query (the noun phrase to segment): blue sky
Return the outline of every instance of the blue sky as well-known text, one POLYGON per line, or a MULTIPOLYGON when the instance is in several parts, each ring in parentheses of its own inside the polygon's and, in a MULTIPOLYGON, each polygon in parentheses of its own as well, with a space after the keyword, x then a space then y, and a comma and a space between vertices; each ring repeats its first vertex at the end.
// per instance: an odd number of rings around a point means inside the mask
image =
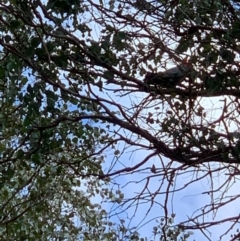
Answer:
MULTIPOLYGON (((210 167, 213 171, 224 167, 218 163, 208 163, 205 168, 202 165, 196 173, 192 167, 178 172, 177 176, 174 180, 173 190, 181 189, 180 191, 170 194, 168 199, 169 217, 172 212, 176 214, 175 223, 187 220, 196 215, 196 209, 198 214, 202 214, 201 208, 205 205, 211 203, 211 193, 208 193, 212 184, 215 191, 221 186, 220 190, 213 194, 216 199, 219 195, 219 199, 223 193, 229 198, 240 191, 236 184, 237 180, 230 181, 230 186, 222 184, 230 177, 223 171, 213 172, 212 177, 207 174, 210 167), (198 181, 194 182, 197 178, 198 181)), ((168 183, 165 179, 160 190, 163 194, 158 194, 155 198, 156 204, 153 205, 146 218, 145 215, 151 205, 150 202, 139 205, 135 212, 136 202, 123 213, 113 217, 117 221, 121 218, 125 219, 127 223, 131 218, 130 227, 140 227, 139 232, 151 238, 152 227, 157 224, 153 219, 164 216, 164 210, 161 206, 165 200, 165 193, 168 183), (152 222, 147 222, 152 219, 152 222)), ((150 169, 153 163, 158 168, 162 168, 162 164, 159 157, 155 156, 148 161, 141 169, 141 173, 122 175, 114 179, 120 186, 115 185, 116 190, 119 187, 121 191, 125 194, 125 198, 132 198, 141 192, 144 188, 146 183, 147 177, 152 176, 147 187, 151 194, 157 191, 164 177, 162 171, 161 175, 151 173, 150 169)), ((119 158, 119 163, 115 166, 113 171, 127 167, 132 167, 144 159, 149 153, 149 151, 141 150, 136 150, 135 145, 127 149, 119 158)), ((220 208, 217 213, 208 213, 204 216, 204 220, 199 218, 199 222, 205 221, 213 222, 237 215, 240 213, 239 203, 238 199, 220 208)), ((202 100, 203 104, 206 109, 214 109, 210 118, 217 118, 221 114, 220 101, 216 98, 202 100)), ((220 234, 222 234, 232 225, 228 223, 215 226, 208 230, 212 233, 205 232, 211 237, 211 240, 218 240, 220 234)), ((189 240, 208 240, 201 232, 194 230, 194 235, 189 238, 189 240)), ((114 156, 107 156, 104 166, 106 173, 109 165, 113 160, 114 156)), ((122 105, 128 105, 130 96, 120 98, 122 105)), ((162 156, 165 165, 170 161, 162 156)), ((229 234, 233 233, 235 233, 237 227, 234 227, 229 234)), ((136 96, 132 98, 137 101, 142 98, 136 96)), ((227 235, 221 240, 229 240, 229 235, 227 235)), ((119 145, 120 152, 126 146, 119 145)), ((176 168, 180 165, 175 163, 174 167, 176 168)), ((111 210, 111 204, 106 206, 111 210)), ((128 136, 128 132, 124 134, 128 136)))
MULTIPOLYGON (((127 224, 130 219, 134 216, 130 223, 130 227, 136 227, 141 223, 139 231, 147 237, 151 237, 152 227, 156 224, 155 221, 148 223, 148 220, 153 220, 164 215, 164 210, 161 206, 165 200, 165 192, 168 186, 167 180, 161 181, 165 178, 162 171, 161 175, 151 173, 150 169, 153 163, 158 168, 162 168, 162 164, 159 157, 156 156, 143 165, 141 173, 128 174, 119 176, 115 180, 119 185, 114 186, 115 189, 119 188, 124 194, 126 199, 133 197, 142 191, 145 186, 146 178, 151 176, 148 186, 149 192, 152 193, 159 189, 159 185, 163 183, 160 190, 161 194, 156 195, 155 200, 158 204, 153 205, 146 218, 145 215, 150 206, 150 203, 140 204, 135 213, 135 206, 131 207, 123 213, 112 217, 119 223, 119 218, 124 218, 127 224)), ((200 169, 198 173, 193 173, 191 168, 185 171, 179 171, 177 177, 171 187, 176 189, 184 187, 181 191, 171 194, 168 199, 169 217, 173 211, 176 215, 176 223, 187 219, 192 216, 195 211, 211 201, 211 195, 206 193, 212 184, 208 176, 194 183, 193 180, 206 173, 208 167, 204 170, 200 169), (189 182, 193 182, 189 186, 185 187, 189 182)), ((119 158, 119 162, 114 166, 113 171, 127 167, 131 167, 143 160, 150 152, 145 150, 136 150, 136 146, 129 146, 128 149, 124 150, 125 147, 122 142, 118 147, 123 153, 119 158)), ((122 93, 111 93, 109 97, 107 93, 99 92, 98 88, 93 87, 96 94, 109 100, 113 98, 117 103, 121 103, 121 105, 129 108, 134 102, 137 106, 146 95, 142 93, 135 93, 122 97, 119 95, 122 93)), ((239 215, 240 211, 238 198, 235 202, 231 202, 228 206, 222 207, 217 214, 207 214, 203 219, 211 221, 226 218, 232 216, 239 215)), ((216 118, 220 115, 219 105, 221 104, 217 98, 203 100, 203 105, 210 110, 212 110, 210 118, 216 118)), ((239 193, 239 188, 236 184, 240 180, 232 181, 233 186, 228 189, 222 188, 215 194, 221 195, 223 191, 229 197, 234 194, 239 193)), ((226 178, 230 178, 223 172, 216 172, 212 178, 213 184, 219 188, 226 178)), ((224 229, 228 228, 226 224, 212 227, 212 240, 217 240, 219 233, 224 233, 224 229)), ((97 40, 101 37, 100 28, 98 24, 92 25, 93 33, 92 37, 97 40)), ((114 155, 109 155, 109 151, 103 167, 106 173, 108 172, 109 164, 115 159, 114 155)), ((199 241, 207 240, 200 232, 194 231, 194 235, 188 239, 199 241)), ((127 136, 131 136, 131 132, 120 130, 116 126, 115 130, 127 136)), ((112 204, 103 204, 107 209, 111 211, 112 204)), ((92 200, 101 203, 101 198, 97 197, 92 200)), ((165 165, 170 161, 162 157, 165 165)), ((69 106, 70 110, 74 110, 75 106, 69 106)), ((222 240, 229 240, 229 235, 222 240)), ((147 116, 148 110, 143 110, 143 111, 147 116)), ((179 164, 175 163, 175 169, 179 164)), ((234 125, 230 127, 234 130, 234 125)), ((109 105, 110 109, 114 107, 109 105)), ((143 125, 142 128, 148 127, 143 125)), ((203 221, 199 218, 199 222, 203 221)), ((144 140, 141 141, 146 144, 144 140)), ((216 166, 213 168, 219 168, 216 166)), ((231 231, 234 233, 234 229, 231 231)))

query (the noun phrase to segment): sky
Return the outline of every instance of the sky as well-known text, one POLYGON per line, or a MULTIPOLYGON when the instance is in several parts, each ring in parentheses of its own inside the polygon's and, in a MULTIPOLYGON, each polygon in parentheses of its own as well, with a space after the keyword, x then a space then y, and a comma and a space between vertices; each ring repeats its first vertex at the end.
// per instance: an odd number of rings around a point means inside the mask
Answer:
MULTIPOLYGON (((216 197, 224 194, 229 198, 240 192, 237 183, 239 182, 238 177, 230 182, 230 186, 222 186, 225 181, 229 178, 228 173, 221 171, 212 173, 212 179, 208 176, 198 181, 193 182, 207 173, 209 167, 205 168, 201 167, 198 173, 194 172, 191 168, 185 171, 179 172, 174 181, 174 190, 182 188, 182 190, 174 193, 173 195, 169 195, 169 200, 168 204, 169 210, 169 215, 176 213, 175 224, 193 216, 195 211, 200 209, 205 205, 211 203, 211 196, 207 193, 210 189, 211 185, 214 185, 215 189, 221 188, 213 195, 216 197)), ((142 172, 120 176, 113 180, 120 184, 114 188, 119 188, 124 194, 126 199, 134 197, 142 191, 146 182, 146 177, 151 177, 148 187, 151 193, 157 191, 162 182, 163 176, 151 173, 150 169, 153 163, 158 168, 162 168, 160 157, 156 156, 152 158, 141 168, 142 172)), ((161 205, 165 200, 165 194, 163 193, 156 196, 154 204, 146 217, 145 216, 151 206, 150 202, 139 205, 136 211, 136 202, 123 213, 113 218, 117 220, 121 218, 130 221, 129 227, 138 227, 141 234, 146 234, 147 237, 151 237, 152 226, 156 225, 155 218, 164 216, 164 211, 161 205)), ((136 150, 134 145, 121 155, 119 160, 125 165, 119 164, 115 166, 113 171, 126 167, 132 167, 143 159, 150 153, 145 150, 136 150)), ((221 207, 217 213, 209 213, 204 216, 204 221, 218 221, 233 216, 239 215, 240 211, 238 199, 225 206, 221 207)), ((222 102, 217 98, 202 99, 202 104, 205 108, 213 111, 209 114, 210 118, 218 118, 221 114, 221 108, 222 102)), ((220 234, 224 233, 232 224, 228 223, 215 226, 209 229, 210 233, 206 232, 211 238, 211 240, 218 240, 220 234)), ((194 230, 194 234, 188 240, 208 240, 201 232, 194 230)), ((122 97, 120 101, 122 105, 128 105, 130 96, 122 97)), ((107 156, 104 166, 107 172, 108 166, 114 158, 107 156)), ((218 163, 210 163, 212 171, 220 167, 218 163)), ((166 179, 159 192, 163 192, 166 190, 168 182, 167 183, 166 179)), ((238 227, 234 227, 229 234, 234 233, 238 227)), ((229 240, 229 235, 227 235, 221 240, 229 240)), ((119 145, 120 150, 124 149, 124 145, 119 145)), ((163 157, 165 164, 170 161, 163 157)), ((142 100, 139 95, 135 100, 142 100)), ((112 205, 108 205, 109 211, 112 205)), ((199 222, 203 221, 200 217, 199 222)), ((201 209, 198 213, 202 213, 201 209)), ((175 163, 176 167, 179 165, 175 163)))
MULTIPOLYGON (((165 193, 168 182, 167 180, 163 181, 163 175, 157 174, 153 174, 150 170, 153 163, 159 171, 162 166, 159 156, 155 156, 140 168, 142 171, 138 173, 122 175, 118 176, 113 180, 120 185, 114 185, 114 189, 120 189, 124 194, 125 200, 132 198, 140 193, 144 188, 148 177, 151 176, 148 186, 149 193, 159 192, 163 192, 155 196, 155 203, 152 207, 149 201, 143 203, 136 207, 136 201, 128 208, 129 202, 121 208, 113 209, 111 204, 103 204, 114 214, 121 213, 117 215, 113 215, 112 219, 119 223, 119 220, 123 218, 130 227, 138 227, 139 233, 151 239, 152 229, 156 224, 155 219, 164 216, 164 210, 161 205, 163 205, 165 200, 165 193), (162 185, 160 191, 158 190, 160 185, 162 185), (122 213, 120 212, 126 210, 122 213), (146 213, 148 213, 146 218, 146 213)), ((185 171, 179 171, 175 179, 172 188, 175 190, 183 188, 181 190, 169 195, 168 204, 169 217, 172 213, 176 214, 175 221, 177 223, 192 217, 195 211, 202 208, 205 205, 211 203, 211 195, 208 194, 209 188, 212 184, 209 176, 195 182, 193 181, 206 174, 207 169, 202 168, 196 173, 191 168, 185 171)), ((143 150, 136 150, 135 146, 129 147, 127 151, 123 151, 125 147, 122 143, 118 147, 123 154, 119 157, 119 162, 112 171, 116 171, 125 167, 132 167, 144 159, 149 153, 149 151, 143 150)), ((232 180, 232 186, 228 188, 221 186, 228 177, 223 171, 221 172, 214 172, 212 178, 214 187, 217 188, 221 187, 219 191, 214 194, 215 196, 220 195, 224 192, 229 197, 239 192, 239 189, 236 184, 240 180, 232 180)), ((204 216, 204 221, 216 221, 240 214, 239 199, 228 205, 220 208, 217 214, 211 213, 204 216)), ((219 106, 222 103, 216 98, 208 100, 203 100, 205 108, 214 109, 214 115, 216 119, 221 112, 219 106), (219 114, 216 109, 219 108, 219 114)), ((219 228, 223 234, 223 230, 229 228, 229 224, 217 225, 210 229, 210 233, 206 232, 211 238, 211 240, 218 240, 219 236, 219 228)), ((189 240, 208 240, 201 232, 193 230, 194 235, 190 236, 189 240)), ((107 173, 109 165, 114 159, 114 155, 107 155, 103 168, 107 173)), ((125 96, 118 100, 123 105, 129 105, 129 96, 125 96)), ((210 163, 212 170, 219 168, 219 163, 210 163)), ((170 162, 164 157, 162 157, 165 164, 170 162)), ((229 234, 221 240, 229 240, 229 234)), ((94 199, 94 201, 101 202, 101 199, 94 199)), ((235 228, 229 233, 235 233, 235 228)), ((101 93, 98 94, 102 96, 108 97, 101 93)), ((139 97, 134 100, 142 100, 139 97)), ((176 168, 180 165, 175 163, 176 168)), ((199 218, 199 222, 203 221, 199 218)), ((198 211, 200 214, 202 211, 198 211)))
MULTIPOLYGON (((182 187, 184 187, 181 191, 175 193, 169 197, 169 216, 172 212, 176 214, 175 221, 177 222, 185 220, 191 217, 195 211, 210 203, 210 196, 205 192, 209 190, 211 183, 208 177, 196 182, 192 182, 192 184, 186 187, 183 186, 200 176, 201 176, 207 172, 200 171, 196 175, 191 172, 183 172, 176 177, 174 184, 176 189, 182 187)), ((150 205, 149 202, 138 206, 136 213, 135 210, 135 205, 128 208, 125 212, 112 217, 118 222, 122 218, 129 221, 131 218, 130 227, 139 227, 139 232, 146 235, 149 239, 151 236, 152 227, 156 224, 154 219, 164 215, 164 211, 161 206, 165 199, 165 194, 156 196, 155 202, 159 202, 160 205, 154 204, 146 218, 145 215, 148 210, 150 205), (152 219, 152 223, 148 221, 152 219)), ((132 197, 141 192, 145 185, 146 180, 139 182, 144 178, 148 177, 149 175, 153 176, 148 187, 153 192, 158 190, 159 186, 162 181, 163 177, 156 174, 151 173, 150 169, 153 163, 157 168, 161 168, 160 158, 156 156, 146 163, 143 168, 149 168, 142 173, 138 173, 119 176, 115 180, 120 186, 115 185, 114 188, 119 188, 124 194, 126 199, 132 197)), ((128 152, 121 155, 120 160, 124 165, 119 164, 114 167, 114 171, 119 169, 117 168, 130 167, 142 160, 147 154, 147 151, 141 150, 134 150, 134 147, 128 149, 128 152)), ((221 208, 217 214, 208 214, 204 216, 204 220, 214 221, 227 218, 226 217, 234 216, 240 213, 239 203, 238 199, 227 206, 221 208)), ((202 100, 202 104, 206 109, 213 110, 210 117, 217 118, 221 113, 219 98, 206 98, 202 100)), ((114 97, 115 100, 125 106, 129 106, 130 100, 136 103, 146 96, 141 93, 135 93, 129 96, 119 97, 114 97)), ((211 233, 210 235, 212 240, 218 240, 219 234, 219 228, 223 234, 222 230, 227 229, 230 225, 222 224, 221 225, 217 225, 210 229, 211 233)), ((224 172, 214 173, 213 181, 216 188, 221 186, 221 185, 227 177, 224 172)), ((194 230, 194 234, 188 239, 190 240, 203 241, 208 239, 200 232, 194 230)), ((236 184, 239 180, 235 180, 233 186, 227 191, 227 195, 230 196, 239 192, 239 189, 236 184)), ((113 162, 113 157, 108 155, 104 164, 105 170, 108 170, 109 163, 113 162)), ((165 181, 161 189, 161 190, 165 191, 167 186, 167 181, 165 181)), ((109 98, 105 94, 98 92, 96 88, 96 93, 105 98, 109 98)), ((96 36, 96 40, 100 35, 96 27, 94 27, 96 36)), ((112 210, 112 204, 105 204, 108 209, 112 210)), ((225 188, 221 188, 217 194, 221 195, 225 188)), ((229 235, 223 238, 222 240, 229 240, 229 235)), ((169 162, 169 160, 163 157, 165 163, 169 162)), ((119 149, 124 149, 123 145, 119 145, 119 149)), ((93 201, 101 202, 101 199, 93 201)), ((231 233, 235 233, 235 229, 233 229, 231 233)), ((217 166, 211 168, 218 168, 217 166)), ((115 212, 117 213, 118 208, 115 212)))
MULTIPOLYGON (((211 183, 208 177, 196 182, 192 181, 206 172, 200 170, 198 173, 188 172, 179 172, 171 188, 176 189, 184 187, 181 191, 169 195, 168 204, 170 217, 172 212, 176 214, 176 223, 187 219, 192 216, 194 212, 200 208, 205 204, 210 202, 210 195, 206 194, 211 183), (192 183, 190 185, 185 187, 188 183, 192 183)), ((162 175, 154 174, 150 170, 154 163, 157 169, 163 167, 159 157, 155 156, 148 161, 142 168, 142 172, 119 176, 114 179, 119 185, 114 185, 114 189, 119 189, 124 193, 125 199, 132 198, 142 191, 149 176, 151 177, 148 187, 150 193, 157 191, 162 192, 166 191, 168 182, 162 175), (162 185, 160 191, 158 190, 160 185, 162 185)), ((151 203, 148 201, 136 207, 135 203, 124 212, 118 215, 111 217, 118 222, 120 218, 124 218, 130 227, 138 227, 141 234, 152 239, 151 235, 152 227, 156 225, 155 218, 164 216, 164 210, 162 206, 165 200, 165 194, 163 193, 155 196, 155 204, 151 207, 151 203), (148 211, 147 218, 145 216, 148 211), (150 206, 151 208, 149 212, 148 212, 150 206)), ((136 150, 134 146, 128 148, 127 151, 124 151, 125 145, 119 144, 118 148, 124 152, 119 159, 119 163, 115 166, 113 171, 121 168, 134 166, 136 164, 149 154, 149 151, 143 150, 136 150)), ((209 214, 204 217, 208 221, 223 219, 232 216, 239 215, 240 211, 239 199, 227 206, 221 208, 217 214, 209 214)), ((111 96, 116 101, 127 107, 134 102, 137 105, 146 95, 142 93, 136 93, 121 97, 111 96)), ((203 106, 210 109, 215 109, 212 113, 213 117, 217 118, 220 102, 217 98, 209 99, 203 99, 203 106)), ((214 174, 213 180, 215 187, 220 187, 221 185, 228 176, 220 172, 214 174)), ((223 234, 223 230, 228 226, 224 224, 220 226, 216 226, 211 229, 211 237, 213 241, 217 240, 219 233, 219 228, 223 234)), ((234 194, 239 193, 239 188, 236 184, 240 180, 232 180, 232 185, 225 194, 229 197, 234 194)), ((187 240, 203 241, 207 239, 200 232, 194 231, 194 235, 187 240)), ((109 164, 115 159, 114 155, 108 155, 103 166, 104 171, 108 171, 109 164)), ((91 26, 94 29, 92 37, 97 40, 101 35, 99 26, 91 26)), ((104 206, 115 214, 122 209, 119 208, 114 210, 111 203, 105 203, 104 206)), ((107 93, 99 92, 97 88, 94 88, 97 94, 102 97, 109 99, 107 93)), ((100 202, 103 200, 99 197, 95 197, 92 202, 100 202)), ((169 162, 167 158, 162 157, 165 164, 169 162)), ((221 195, 224 189, 222 187, 217 194, 221 195)), ((225 236, 223 240, 229 241, 229 236, 225 236)), ((131 133, 120 131, 126 135, 130 135, 131 133)), ((70 106, 70 110, 74 110, 75 106, 70 106)), ((176 163, 176 169, 179 164, 176 163)), ((234 229, 231 231, 234 233, 234 229)))

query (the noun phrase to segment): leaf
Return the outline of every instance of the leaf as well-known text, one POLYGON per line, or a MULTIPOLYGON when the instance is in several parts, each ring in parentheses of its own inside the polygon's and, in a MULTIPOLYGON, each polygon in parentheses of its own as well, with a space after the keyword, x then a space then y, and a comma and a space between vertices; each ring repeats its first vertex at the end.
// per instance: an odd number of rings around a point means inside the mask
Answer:
POLYGON ((219 53, 223 60, 227 61, 227 63, 232 64, 234 64, 235 60, 234 62, 235 58, 235 54, 232 52, 226 49, 222 48, 220 51, 220 53, 219 53))
POLYGON ((106 80, 110 80, 114 79, 114 73, 113 73, 110 71, 104 71, 103 76, 106 80))
POLYGON ((31 40, 31 45, 33 48, 37 48, 41 42, 41 39, 38 37, 33 37, 31 40))
POLYGON ((189 47, 189 42, 187 40, 183 39, 182 39, 179 44, 175 50, 177 53, 183 53, 187 51, 189 47))
POLYGON ((26 49, 25 52, 26 56, 28 57, 32 57, 33 56, 35 52, 35 48, 34 47, 30 47, 26 49))
POLYGON ((12 20, 11 22, 10 20, 10 25, 12 29, 19 29, 22 25, 22 24, 21 20, 12 20))
POLYGON ((92 42, 91 46, 89 48, 89 52, 93 54, 95 56, 101 56, 101 47, 99 47, 98 43, 96 43, 92 42))
POLYGON ((35 48, 35 53, 38 57, 40 59, 44 59, 44 58, 46 55, 45 50, 41 48, 37 48, 36 50, 35 48))
POLYGON ((4 79, 6 75, 5 74, 5 70, 1 65, 0 67, 0 80, 3 80, 4 79))
POLYGON ((68 65, 68 58, 67 56, 62 54, 62 55, 54 57, 53 59, 55 64, 59 67, 66 68, 68 65))
POLYGON ((13 61, 9 61, 11 62, 8 62, 6 66, 8 70, 12 70, 12 72, 15 68, 15 63, 13 61))
POLYGON ((78 24, 77 27, 77 29, 83 33, 88 32, 92 31, 91 30, 86 24, 78 24))
POLYGON ((78 139, 79 138, 75 137, 72 139, 73 143, 77 144, 78 143, 78 139))
POLYGON ((4 38, 7 44, 8 43, 12 40, 12 38, 10 35, 6 35, 4 38))

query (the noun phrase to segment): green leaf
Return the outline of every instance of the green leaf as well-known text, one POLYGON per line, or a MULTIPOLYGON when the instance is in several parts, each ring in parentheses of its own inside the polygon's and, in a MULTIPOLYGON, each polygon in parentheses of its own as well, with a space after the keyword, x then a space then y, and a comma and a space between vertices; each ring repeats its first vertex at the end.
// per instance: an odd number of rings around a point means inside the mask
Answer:
POLYGON ((35 51, 35 47, 30 47, 26 49, 25 52, 26 56, 28 57, 32 57, 34 55, 35 51))
POLYGON ((183 53, 189 49, 189 43, 186 39, 182 39, 181 41, 175 50, 177 53, 183 53))
POLYGON ((66 55, 61 54, 60 56, 57 56, 53 58, 54 61, 56 65, 60 67, 65 68, 68 66, 68 56, 66 55))
POLYGON ((15 68, 15 63, 11 61, 9 62, 8 62, 6 66, 8 70, 14 70, 15 68))
POLYGON ((31 45, 33 48, 37 48, 41 42, 41 39, 38 37, 33 37, 31 40, 31 45))
POLYGON ((226 49, 222 48, 220 51, 220 56, 221 56, 223 60, 227 61, 227 63, 232 64, 234 64, 235 60, 234 62, 235 58, 235 54, 232 52, 226 49))
POLYGON ((90 53, 94 54, 96 56, 100 56, 101 54, 101 47, 99 47, 98 43, 92 43, 92 44, 89 48, 90 53))
POLYGON ((5 35, 5 37, 4 38, 7 43, 9 43, 12 39, 13 38, 9 35, 5 35))
POLYGON ((35 51, 35 53, 38 57, 39 59, 43 59, 46 55, 45 50, 41 48, 37 48, 35 51))
POLYGON ((12 20, 11 22, 10 20, 10 25, 12 29, 19 29, 22 25, 22 24, 21 20, 12 20))
POLYGON ((6 75, 5 74, 5 70, 1 65, 0 67, 0 79, 3 80, 4 79, 6 75))
POLYGON ((88 26, 89 25, 83 24, 78 24, 77 29, 83 33, 88 32, 92 31, 91 30, 88 26))
POLYGON ((113 73, 110 71, 104 71, 103 76, 106 80, 110 80, 114 79, 114 73, 113 73))
POLYGON ((72 139, 73 143, 77 144, 78 143, 78 139, 79 138, 75 137, 72 139))

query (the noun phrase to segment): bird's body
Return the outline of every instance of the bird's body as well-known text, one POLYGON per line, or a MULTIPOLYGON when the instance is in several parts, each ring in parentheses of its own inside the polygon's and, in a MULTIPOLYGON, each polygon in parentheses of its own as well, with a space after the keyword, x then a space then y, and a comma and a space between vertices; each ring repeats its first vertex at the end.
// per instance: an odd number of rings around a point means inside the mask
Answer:
POLYGON ((189 63, 185 62, 182 63, 182 64, 166 70, 166 71, 155 73, 147 73, 143 82, 149 85, 160 85, 161 87, 172 88, 176 86, 186 75, 190 68, 191 67, 189 63))

